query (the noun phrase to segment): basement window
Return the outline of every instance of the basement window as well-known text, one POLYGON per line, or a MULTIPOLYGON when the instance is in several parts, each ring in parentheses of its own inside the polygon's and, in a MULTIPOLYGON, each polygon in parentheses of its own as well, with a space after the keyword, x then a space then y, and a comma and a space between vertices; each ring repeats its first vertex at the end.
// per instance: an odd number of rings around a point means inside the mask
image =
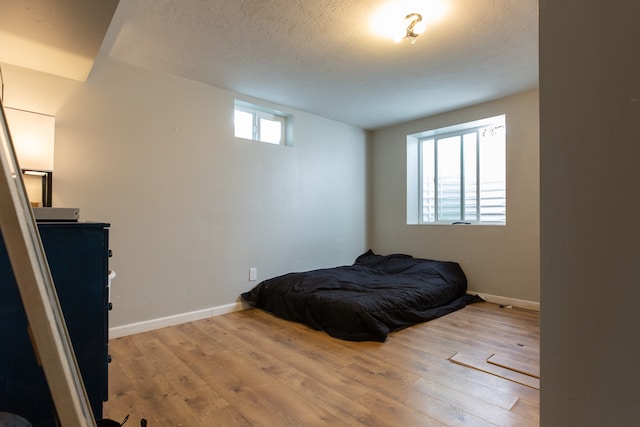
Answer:
POLYGON ((234 129, 235 137, 278 145, 292 146, 292 116, 279 111, 235 99, 234 108, 234 129))
POLYGON ((461 224, 506 225, 506 134, 505 115, 413 134, 407 136, 407 224, 461 224))

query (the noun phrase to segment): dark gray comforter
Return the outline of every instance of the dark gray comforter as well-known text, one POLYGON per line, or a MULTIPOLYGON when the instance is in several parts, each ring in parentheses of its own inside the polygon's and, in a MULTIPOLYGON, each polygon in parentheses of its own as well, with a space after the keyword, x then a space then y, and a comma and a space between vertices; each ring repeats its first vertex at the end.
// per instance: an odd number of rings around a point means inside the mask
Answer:
POLYGON ((323 330, 333 337, 354 341, 385 341, 389 332, 445 315, 480 299, 466 294, 467 284, 466 277, 458 263, 415 258, 402 254, 383 256, 369 251, 357 258, 354 265, 287 274, 261 282, 250 291, 242 294, 243 299, 256 307, 288 320, 304 323, 318 330, 323 330))

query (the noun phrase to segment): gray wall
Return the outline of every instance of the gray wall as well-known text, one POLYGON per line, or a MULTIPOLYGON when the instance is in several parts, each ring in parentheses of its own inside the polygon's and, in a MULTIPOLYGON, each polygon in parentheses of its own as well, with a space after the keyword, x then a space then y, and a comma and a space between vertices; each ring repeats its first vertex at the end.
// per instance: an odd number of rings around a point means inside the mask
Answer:
POLYGON ((291 271, 348 264, 367 249, 366 235, 367 179, 367 134, 364 130, 297 111, 282 108, 294 116, 294 148, 236 139, 232 134, 234 93, 189 81, 103 59, 98 61, 85 85, 10 67, 5 79, 9 102, 29 104, 18 97, 40 82, 52 92, 57 84, 64 86, 61 97, 38 107, 22 105, 26 109, 41 108, 56 116, 56 150, 54 181, 54 206, 80 207, 82 219, 111 222, 111 267, 117 273, 112 292, 114 308, 110 315, 110 327, 236 303, 240 294, 258 282, 248 282, 248 268, 257 267, 259 280, 291 271))
POLYGON ((470 289, 478 292, 535 302, 539 301, 539 152, 538 91, 530 91, 492 102, 414 121, 374 132, 372 137, 371 156, 372 197, 371 204, 370 242, 374 251, 385 253, 402 252, 421 257, 458 261, 468 276, 470 289), (495 226, 406 225, 406 135, 506 113, 507 131, 507 226, 495 226))
POLYGON ((637 187, 640 182, 640 62, 639 50, 640 30, 637 19, 640 14, 640 3, 621 0, 598 2, 540 0, 541 199, 541 357, 541 422, 545 426, 638 426, 638 386, 640 382, 640 322, 637 317, 640 297, 640 192, 637 187))

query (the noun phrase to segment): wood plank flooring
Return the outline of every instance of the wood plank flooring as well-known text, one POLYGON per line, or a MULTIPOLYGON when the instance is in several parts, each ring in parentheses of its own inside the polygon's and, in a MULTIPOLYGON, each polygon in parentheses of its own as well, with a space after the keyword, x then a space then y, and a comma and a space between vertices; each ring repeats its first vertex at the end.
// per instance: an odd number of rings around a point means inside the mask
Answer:
POLYGON ((476 303, 441 318, 392 333, 385 343, 341 341, 302 325, 277 318, 261 311, 252 309, 116 339, 110 341, 109 398, 104 407, 105 417, 120 421, 129 413, 128 426, 139 427, 141 418, 146 418, 150 426, 354 426, 539 426, 539 390, 477 369, 450 362, 449 358, 457 354, 487 360, 492 354, 530 366, 539 366, 539 312, 505 308, 489 303, 476 303))

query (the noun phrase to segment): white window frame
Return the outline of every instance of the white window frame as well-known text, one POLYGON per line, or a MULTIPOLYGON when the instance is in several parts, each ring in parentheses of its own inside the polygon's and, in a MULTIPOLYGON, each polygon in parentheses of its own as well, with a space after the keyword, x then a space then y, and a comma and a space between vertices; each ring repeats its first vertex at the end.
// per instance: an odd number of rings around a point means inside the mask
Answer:
POLYGON ((482 220, 480 206, 482 189, 480 187, 480 132, 485 129, 493 127, 506 129, 506 115, 501 115, 485 119, 412 134, 407 136, 407 224, 433 225, 454 224, 477 225, 492 225, 505 226, 507 221, 506 208, 507 203, 506 196, 506 131, 504 136, 505 140, 504 160, 505 164, 504 190, 504 209, 503 220, 494 221, 482 220), (437 141, 453 137, 460 137, 460 167, 461 171, 460 178, 460 219, 454 221, 438 219, 438 198, 434 196, 434 215, 433 220, 425 220, 424 206, 423 169, 423 147, 425 141, 434 141, 434 167, 436 179, 438 167, 437 160, 437 141), (476 210, 474 217, 470 218, 465 217, 464 160, 463 135, 476 133, 475 148, 476 152, 475 159, 476 188, 475 190, 476 210))
POLYGON ((247 113, 252 115, 252 121, 251 138, 247 138, 238 135, 239 131, 234 119, 234 135, 239 138, 262 142, 276 145, 293 146, 292 136, 293 132, 293 118, 291 114, 287 114, 277 110, 272 109, 236 99, 234 103, 234 118, 237 111, 247 113), (281 131, 280 137, 277 141, 269 139, 263 132, 261 126, 262 120, 272 122, 279 123, 281 131))

